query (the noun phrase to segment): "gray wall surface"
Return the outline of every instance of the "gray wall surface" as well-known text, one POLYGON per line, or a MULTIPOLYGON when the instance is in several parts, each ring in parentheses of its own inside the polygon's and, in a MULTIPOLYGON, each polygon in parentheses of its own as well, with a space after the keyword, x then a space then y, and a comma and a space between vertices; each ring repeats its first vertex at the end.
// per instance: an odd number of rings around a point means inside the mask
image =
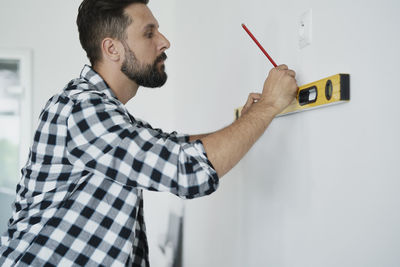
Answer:
POLYGON ((277 63, 285 63, 296 71, 299 86, 339 73, 349 73, 351 77, 351 102, 275 119, 265 133, 232 173, 223 178, 220 190, 209 198, 196 200, 185 203, 184 266, 297 266, 349 266, 400 266, 400 173, 398 168, 400 144, 400 131, 398 102, 400 98, 399 74, 400 68, 399 2, 394 0, 374 1, 328 1, 312 0, 290 1, 175 1, 176 12, 172 22, 176 32, 171 48, 175 54, 175 63, 170 71, 180 75, 174 79, 176 94, 176 127, 191 132, 217 129, 232 122, 234 108, 243 105, 249 92, 261 92, 264 79, 272 66, 243 30, 240 23, 246 23, 277 63), (311 8, 313 12, 313 43, 303 49, 298 48, 298 20, 301 14, 311 8))

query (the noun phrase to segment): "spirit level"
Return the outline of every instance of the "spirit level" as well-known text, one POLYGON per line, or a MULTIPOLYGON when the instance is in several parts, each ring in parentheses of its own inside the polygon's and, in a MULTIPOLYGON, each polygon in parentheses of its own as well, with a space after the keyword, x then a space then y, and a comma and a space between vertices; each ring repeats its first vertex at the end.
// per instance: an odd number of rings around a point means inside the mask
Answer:
MULTIPOLYGON (((296 99, 284 110, 276 116, 281 116, 290 114, 306 110, 312 109, 329 105, 341 103, 350 101, 350 74, 337 74, 332 76, 319 80, 315 82, 304 85, 299 88, 296 99)), ((241 113, 241 108, 235 109, 235 116, 237 120, 241 113)))

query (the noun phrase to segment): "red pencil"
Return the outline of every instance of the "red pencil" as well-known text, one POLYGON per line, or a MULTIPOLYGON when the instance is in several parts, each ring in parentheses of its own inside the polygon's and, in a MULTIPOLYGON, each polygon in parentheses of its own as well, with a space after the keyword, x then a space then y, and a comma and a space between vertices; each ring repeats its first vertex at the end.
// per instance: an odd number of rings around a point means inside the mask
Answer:
POLYGON ((242 24, 242 26, 244 29, 253 40, 266 56, 269 60, 274 66, 275 67, 277 67, 277 65, 274 61, 269 55, 266 51, 257 40, 254 36, 245 25, 246 24, 242 24))

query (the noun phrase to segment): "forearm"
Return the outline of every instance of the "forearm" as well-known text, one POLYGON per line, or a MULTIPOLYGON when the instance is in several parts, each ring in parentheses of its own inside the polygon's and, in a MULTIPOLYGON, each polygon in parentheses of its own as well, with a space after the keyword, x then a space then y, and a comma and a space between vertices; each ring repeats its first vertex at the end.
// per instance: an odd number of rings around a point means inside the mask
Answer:
POLYGON ((263 133, 271 122, 277 113, 274 109, 266 107, 263 103, 255 103, 250 109, 231 125, 221 130, 201 138, 209 159, 217 172, 219 177, 221 177, 234 167, 247 152, 263 133))
POLYGON ((192 142, 203 138, 213 133, 209 133, 207 134, 191 135, 189 137, 189 142, 192 142))
POLYGON ((291 70, 285 65, 281 65, 271 70, 264 84, 263 90, 262 94, 250 94, 249 98, 241 117, 231 125, 221 130, 207 136, 201 139, 209 160, 213 165, 219 177, 221 177, 234 167, 263 133, 276 115, 289 105, 297 95, 297 84, 295 78, 295 72, 291 70))

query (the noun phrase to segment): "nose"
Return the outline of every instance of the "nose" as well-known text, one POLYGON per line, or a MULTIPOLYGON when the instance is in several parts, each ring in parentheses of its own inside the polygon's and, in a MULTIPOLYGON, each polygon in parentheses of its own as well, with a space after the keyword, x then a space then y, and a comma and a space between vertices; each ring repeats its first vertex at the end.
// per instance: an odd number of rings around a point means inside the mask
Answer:
POLYGON ((162 34, 160 33, 161 38, 159 39, 161 40, 160 45, 160 50, 163 50, 164 51, 170 48, 170 43, 168 39, 162 34))

